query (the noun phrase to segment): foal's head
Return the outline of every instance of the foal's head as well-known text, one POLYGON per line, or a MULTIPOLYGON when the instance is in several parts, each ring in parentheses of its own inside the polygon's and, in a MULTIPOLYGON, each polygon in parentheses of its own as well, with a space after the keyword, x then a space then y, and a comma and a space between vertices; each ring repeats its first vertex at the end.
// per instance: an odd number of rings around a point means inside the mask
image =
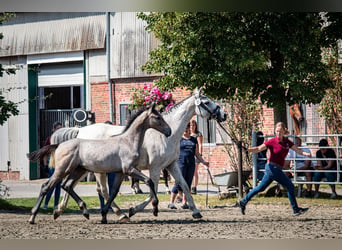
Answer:
POLYGON ((128 122, 125 128, 124 132, 128 130, 132 125, 135 121, 140 121, 145 124, 146 128, 153 128, 165 135, 167 137, 171 135, 171 129, 167 123, 165 121, 161 115, 156 109, 155 111, 155 105, 153 102, 150 107, 147 109, 141 109, 136 112, 131 118, 128 122))
POLYGON ((148 121, 148 127, 153 128, 162 133, 167 137, 168 137, 171 135, 171 131, 172 132, 170 127, 163 118, 160 113, 156 110, 155 109, 155 105, 153 102, 151 106, 147 111, 148 113, 147 123, 148 121))

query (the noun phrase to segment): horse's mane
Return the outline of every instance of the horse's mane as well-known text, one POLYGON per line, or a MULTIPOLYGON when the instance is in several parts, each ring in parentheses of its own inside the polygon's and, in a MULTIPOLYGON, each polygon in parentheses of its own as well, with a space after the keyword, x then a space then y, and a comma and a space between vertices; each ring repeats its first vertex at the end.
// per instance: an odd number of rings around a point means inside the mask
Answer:
POLYGON ((168 109, 168 110, 161 113, 163 115, 167 115, 169 114, 182 105, 185 101, 193 96, 194 95, 191 95, 181 101, 177 103, 173 106, 168 109))
POLYGON ((137 118, 138 117, 146 110, 146 107, 142 107, 138 109, 137 112, 136 112, 131 116, 126 125, 122 133, 123 133, 129 129, 129 128, 132 124, 137 118))

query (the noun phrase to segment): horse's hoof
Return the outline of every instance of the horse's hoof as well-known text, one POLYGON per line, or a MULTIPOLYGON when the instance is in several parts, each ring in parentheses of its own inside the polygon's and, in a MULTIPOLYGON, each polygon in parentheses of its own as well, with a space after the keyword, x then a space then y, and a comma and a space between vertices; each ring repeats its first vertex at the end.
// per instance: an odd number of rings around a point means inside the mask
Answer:
POLYGON ((56 209, 53 213, 54 219, 55 221, 61 214, 61 213, 56 211, 56 209))
POLYGON ((202 218, 202 216, 199 212, 197 213, 193 213, 192 216, 194 219, 198 219, 202 218))
POLYGON ((158 216, 158 211, 159 213, 158 208, 154 208, 153 210, 153 214, 154 216, 158 216))
POLYGON ((89 213, 86 213, 82 215, 84 216, 84 217, 89 220, 89 213))
POLYGON ((131 220, 126 216, 128 215, 123 214, 125 215, 123 215, 119 218, 119 222, 128 222, 131 220))
POLYGON ((129 217, 133 216, 135 214, 134 209, 132 206, 129 210, 129 217))
POLYGON ((29 220, 28 222, 31 224, 35 224, 33 215, 32 215, 29 220))

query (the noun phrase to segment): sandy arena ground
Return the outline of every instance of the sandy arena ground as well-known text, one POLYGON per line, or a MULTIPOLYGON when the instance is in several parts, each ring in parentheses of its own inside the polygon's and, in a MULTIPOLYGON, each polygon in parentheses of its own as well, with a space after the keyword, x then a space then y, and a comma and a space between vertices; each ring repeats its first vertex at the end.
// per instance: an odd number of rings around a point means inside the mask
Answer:
POLYGON ((182 209, 172 210, 167 209, 167 203, 160 203, 160 212, 157 218, 152 215, 150 207, 132 217, 129 223, 119 223, 117 216, 110 212, 108 216, 108 224, 104 225, 100 223, 101 217, 98 209, 90 210, 90 220, 85 219, 80 213, 72 213, 64 214, 54 221, 51 214, 38 213, 35 225, 31 225, 27 222, 30 216, 28 213, 8 213, 0 210, 0 239, 322 239, 342 239, 342 207, 323 206, 311 206, 306 214, 293 218, 291 209, 289 205, 267 205, 263 204, 257 205, 252 202, 247 206, 246 215, 242 215, 237 207, 204 208, 200 209, 203 216, 202 220, 192 220, 191 211, 182 209))

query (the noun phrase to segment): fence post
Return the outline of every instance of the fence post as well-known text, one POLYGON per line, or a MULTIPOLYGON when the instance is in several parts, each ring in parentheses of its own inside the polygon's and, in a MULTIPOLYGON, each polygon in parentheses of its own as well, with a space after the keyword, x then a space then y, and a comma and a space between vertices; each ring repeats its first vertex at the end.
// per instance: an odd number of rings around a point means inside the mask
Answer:
MULTIPOLYGON (((253 175, 253 188, 256 187, 257 183, 257 171, 258 171, 257 167, 258 155, 257 153, 253 153, 252 156, 253 169, 252 167, 253 175)), ((258 146, 257 145, 257 135, 255 131, 252 131, 252 147, 258 146)))
POLYGON ((238 141, 238 145, 237 143, 238 149, 238 161, 239 165, 238 172, 238 179, 239 195, 240 200, 243 196, 242 178, 243 171, 242 168, 242 141, 238 141))

